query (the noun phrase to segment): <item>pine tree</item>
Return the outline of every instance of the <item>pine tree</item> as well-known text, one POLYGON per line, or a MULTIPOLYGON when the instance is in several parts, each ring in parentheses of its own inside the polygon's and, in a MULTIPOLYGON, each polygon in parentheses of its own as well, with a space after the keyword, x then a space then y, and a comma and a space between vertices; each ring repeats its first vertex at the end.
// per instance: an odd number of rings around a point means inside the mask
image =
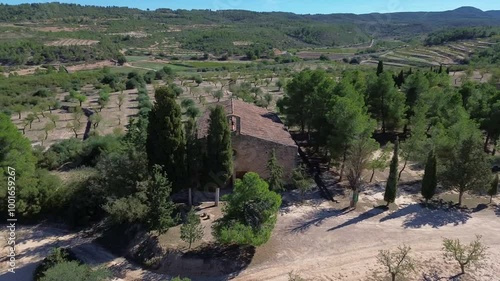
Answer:
MULTIPOLYGON (((471 190, 482 192, 487 191, 491 183, 491 169, 488 156, 484 151, 481 136, 477 133, 468 136, 461 140, 453 149, 449 151, 449 155, 443 159, 443 168, 440 175, 440 181, 444 188, 453 189, 459 192, 459 196, 458 206, 462 205, 462 201, 464 193, 471 190)), ((466 128, 460 132, 464 135, 468 133, 466 128)))
POLYGON ((396 198, 398 179, 398 160, 399 146, 399 142, 400 141, 396 140, 394 148, 394 152, 392 160, 391 160, 389 176, 387 181, 386 186, 384 197, 384 199, 387 203, 387 207, 390 203, 394 203, 396 198))
POLYGON ((498 173, 494 178, 491 184, 491 186, 489 190, 488 189, 488 194, 490 197, 490 204, 492 203, 492 199, 498 192, 499 178, 498 173))
POLYGON ((206 161, 208 176, 210 180, 216 180, 223 184, 227 183, 232 174, 233 158, 231 139, 231 131, 230 131, 228 119, 222 106, 219 105, 211 109, 210 117, 210 121, 207 138, 207 153, 206 161))
POLYGON ((267 180, 271 189, 274 191, 281 191, 284 189, 283 178, 283 169, 280 165, 276 157, 276 154, 274 149, 273 148, 271 155, 271 156, 267 163, 267 168, 269 172, 269 177, 267 180))
POLYGON ((402 88, 400 87, 405 83, 405 79, 404 72, 402 69, 398 75, 395 80, 396 80, 396 85, 397 83, 398 88, 402 88))
POLYGON ((422 182, 422 188, 421 192, 426 201, 426 204, 435 194, 436 189, 437 185, 437 166, 436 157, 434 154, 433 150, 431 150, 428 156, 427 162, 426 163, 424 176, 422 182))
POLYGON ((146 145, 146 150, 150 166, 157 164, 163 167, 175 190, 181 189, 186 177, 185 153, 186 147, 186 142, 182 122, 181 110, 175 99, 175 94, 174 89, 170 86, 156 88, 155 97, 156 102, 149 114, 148 131, 146 145))
POLYGON ((181 236, 180 237, 184 242, 189 243, 189 249, 191 248, 192 244, 199 240, 203 238, 204 228, 201 223, 199 216, 195 213, 193 209, 188 212, 186 220, 180 229, 181 236))
POLYGON ((171 184, 168 180, 165 173, 162 171, 162 167, 158 165, 154 165, 152 175, 148 181, 147 186, 147 195, 150 208, 148 217, 149 221, 149 226, 151 230, 155 230, 160 234, 164 234, 171 227, 175 224, 176 219, 172 217, 175 207, 174 203, 170 200, 171 184))
POLYGON ((384 72, 384 70, 383 61, 379 61, 378 63, 377 70, 377 76, 381 75, 380 74, 384 72))

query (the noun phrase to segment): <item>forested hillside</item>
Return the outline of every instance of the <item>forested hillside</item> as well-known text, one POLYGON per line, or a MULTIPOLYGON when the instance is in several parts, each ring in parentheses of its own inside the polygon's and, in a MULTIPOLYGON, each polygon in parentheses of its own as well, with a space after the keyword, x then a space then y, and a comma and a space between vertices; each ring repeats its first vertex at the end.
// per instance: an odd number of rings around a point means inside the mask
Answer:
MULTIPOLYGON (((119 7, 101 7, 70 4, 49 3, 45 4, 0 5, 0 22, 9 23, 0 26, 1 39, 9 40, 16 39, 29 40, 21 43, 31 45, 35 43, 47 44, 58 38, 72 38, 76 35, 80 39, 96 40, 102 43, 94 46, 89 54, 76 54, 77 61, 102 58, 117 58, 117 53, 108 49, 106 41, 112 41, 116 47, 139 47, 144 48, 157 44, 163 44, 165 49, 178 47, 193 51, 211 53, 215 55, 246 55, 249 51, 258 53, 265 57, 272 56, 272 48, 286 49, 312 47, 350 46, 369 42, 373 38, 380 39, 385 38, 409 40, 423 34, 450 27, 500 26, 500 13, 496 11, 485 12, 472 8, 461 8, 453 11, 430 13, 403 13, 355 15, 351 14, 303 15, 280 12, 265 13, 237 10, 214 11, 208 10, 179 10, 161 9, 149 11, 119 7), (136 32, 128 37, 126 32, 136 32)), ((66 50, 49 47, 45 50, 30 47, 18 49, 12 46, 17 52, 11 60, 13 50, 7 45, 1 50, 2 63, 6 65, 29 63, 50 63, 53 56, 64 62, 75 61, 75 59, 66 59, 66 50), (22 58, 26 53, 31 55, 26 58, 22 58)), ((441 43, 439 39, 432 43, 441 43)))

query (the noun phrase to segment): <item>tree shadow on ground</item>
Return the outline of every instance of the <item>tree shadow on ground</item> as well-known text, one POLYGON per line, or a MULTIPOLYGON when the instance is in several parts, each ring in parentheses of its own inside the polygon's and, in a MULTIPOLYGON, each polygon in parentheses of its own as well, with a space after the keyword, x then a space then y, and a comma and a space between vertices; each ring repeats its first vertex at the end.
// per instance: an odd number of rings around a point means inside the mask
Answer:
POLYGON ((36 224, 34 225, 25 225, 21 226, 16 230, 16 234, 17 244, 20 244, 29 240, 35 242, 39 242, 48 239, 52 237, 58 237, 75 233, 67 228, 60 228, 56 226, 44 226, 41 224, 36 224))
POLYGON ((369 219, 376 216, 381 214, 388 210, 385 206, 378 206, 380 207, 375 207, 363 213, 358 216, 347 221, 339 225, 329 229, 326 231, 332 231, 351 225, 356 224, 367 219, 369 219))
POLYGON ((398 185, 398 191, 400 195, 416 195, 421 193, 421 188, 420 186, 421 180, 407 180, 407 181, 398 185))
MULTIPOLYGON (((134 271, 132 270, 137 270, 139 267, 129 262, 123 262, 112 265, 107 269, 112 272, 113 276, 113 277, 123 279, 127 278, 126 277, 127 272, 134 271)), ((156 273, 152 271, 148 270, 143 270, 142 279, 143 280, 153 281, 157 281, 170 280, 166 274, 156 273)))
POLYGON ((335 217, 346 214, 352 211, 348 207, 341 209, 328 209, 316 210, 308 214, 303 218, 297 221, 289 230, 292 233, 302 233, 308 230, 310 227, 315 226, 317 227, 322 225, 325 220, 332 217, 335 217))
POLYGON ((392 213, 381 219, 380 222, 405 217, 402 225, 405 228, 420 228, 427 225, 436 228, 451 224, 455 225, 464 224, 472 217, 468 212, 453 208, 444 209, 433 206, 426 207, 421 204, 411 204, 392 213))
POLYGON ((91 241, 87 241, 80 244, 75 245, 70 248, 79 259, 86 264, 93 265, 91 266, 105 264, 113 261, 116 257, 105 249, 105 248, 98 244, 91 241))
MULTIPOLYGON (((246 269, 251 262, 255 253, 255 247, 251 246, 223 245, 211 243, 184 253, 180 252, 172 252, 166 256, 162 263, 161 272, 165 272, 172 276, 183 276, 188 277, 193 280, 229 280, 234 278, 239 275, 242 271, 246 269)), ((151 280, 145 278, 142 280, 151 280)))
POLYGON ((325 172, 327 173, 322 173, 320 177, 326 189, 330 190, 329 191, 334 197, 339 196, 344 196, 346 195, 345 190, 346 192, 346 188, 339 184, 338 176, 333 174, 334 173, 325 172))
POLYGON ((317 206, 326 201, 322 196, 320 190, 315 184, 311 191, 307 192, 302 196, 298 190, 293 190, 287 191, 282 194, 282 203, 281 208, 285 208, 297 205, 298 204, 300 205, 306 202, 310 205, 317 206))
POLYGON ((471 208, 472 213, 474 213, 482 211, 488 209, 488 205, 486 204, 478 204, 477 206, 472 209, 471 208))
POLYGON ((376 183, 368 185, 367 185, 360 191, 363 195, 368 196, 372 196, 378 193, 383 192, 384 192, 385 188, 382 184, 376 183))
POLYGON ((15 273, 9 272, 8 271, 0 273, 0 281, 26 281, 33 280, 33 274, 35 270, 39 263, 40 262, 34 262, 18 267, 15 268, 15 273))
POLYGON ((466 275, 460 273, 452 276, 440 276, 439 269, 434 266, 429 271, 421 273, 422 279, 420 280, 425 281, 458 281, 463 280, 464 277, 467 277, 467 273, 466 275))

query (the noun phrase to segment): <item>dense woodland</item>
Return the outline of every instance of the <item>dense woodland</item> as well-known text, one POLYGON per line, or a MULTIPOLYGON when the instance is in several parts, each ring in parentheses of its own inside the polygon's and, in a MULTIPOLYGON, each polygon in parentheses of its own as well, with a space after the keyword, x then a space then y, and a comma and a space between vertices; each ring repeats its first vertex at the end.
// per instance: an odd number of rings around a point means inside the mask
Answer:
POLYGON ((48 46, 32 41, 18 41, 10 43, 5 43, 0 46, 0 64, 7 66, 14 65, 35 65, 84 62, 88 62, 112 59, 116 60, 123 55, 119 53, 117 45, 108 40, 100 42, 95 45, 90 47, 84 46, 48 46))
MULTIPOLYGON (((302 131, 309 132, 314 140, 313 145, 334 164, 340 168, 340 177, 345 176, 353 190, 359 190, 359 174, 368 167, 368 158, 379 146, 373 137, 373 132, 379 132, 383 135, 392 134, 400 139, 400 147, 395 149, 404 163, 403 169, 407 167, 407 162, 411 161, 425 165, 429 151, 433 151, 438 159, 438 178, 445 187, 458 189, 459 193, 459 205, 464 191, 472 188, 486 191, 492 179, 490 159, 487 152, 494 156, 500 134, 500 93, 495 85, 466 82, 460 89, 450 87, 447 73, 421 71, 400 73, 403 83, 399 83, 396 75, 384 71, 381 62, 376 74, 357 71, 345 73, 341 81, 336 83, 323 71, 304 71, 296 75, 288 84, 285 98, 278 103, 279 108, 286 116, 288 124, 300 127, 302 131), (366 163, 361 166, 355 163, 366 163)), ((401 175, 402 170, 396 172, 395 183, 401 175)))
POLYGON ((498 28, 475 27, 473 28, 468 28, 448 29, 442 30, 429 34, 425 40, 425 45, 439 45, 448 42, 464 40, 469 40, 479 38, 488 38, 500 34, 500 29, 498 28))

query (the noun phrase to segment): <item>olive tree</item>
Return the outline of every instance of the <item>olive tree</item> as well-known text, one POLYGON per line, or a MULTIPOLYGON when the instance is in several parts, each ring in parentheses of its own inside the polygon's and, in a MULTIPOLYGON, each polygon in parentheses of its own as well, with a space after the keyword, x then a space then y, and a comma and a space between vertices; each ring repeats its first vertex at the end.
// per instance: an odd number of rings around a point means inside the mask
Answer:
POLYGON ((443 241, 443 249, 445 258, 455 260, 459 265, 461 270, 461 274, 465 274, 465 269, 471 266, 476 266, 480 264, 487 256, 486 252, 488 248, 481 242, 481 236, 477 235, 475 240, 468 245, 463 245, 459 239, 449 239, 445 238, 443 241))
POLYGON ((406 276, 411 273, 415 271, 416 264, 415 261, 409 254, 411 250, 411 247, 404 245, 398 247, 396 251, 383 250, 379 251, 377 258, 378 262, 385 267, 385 268, 390 275, 392 281, 395 281, 397 276, 406 276))

